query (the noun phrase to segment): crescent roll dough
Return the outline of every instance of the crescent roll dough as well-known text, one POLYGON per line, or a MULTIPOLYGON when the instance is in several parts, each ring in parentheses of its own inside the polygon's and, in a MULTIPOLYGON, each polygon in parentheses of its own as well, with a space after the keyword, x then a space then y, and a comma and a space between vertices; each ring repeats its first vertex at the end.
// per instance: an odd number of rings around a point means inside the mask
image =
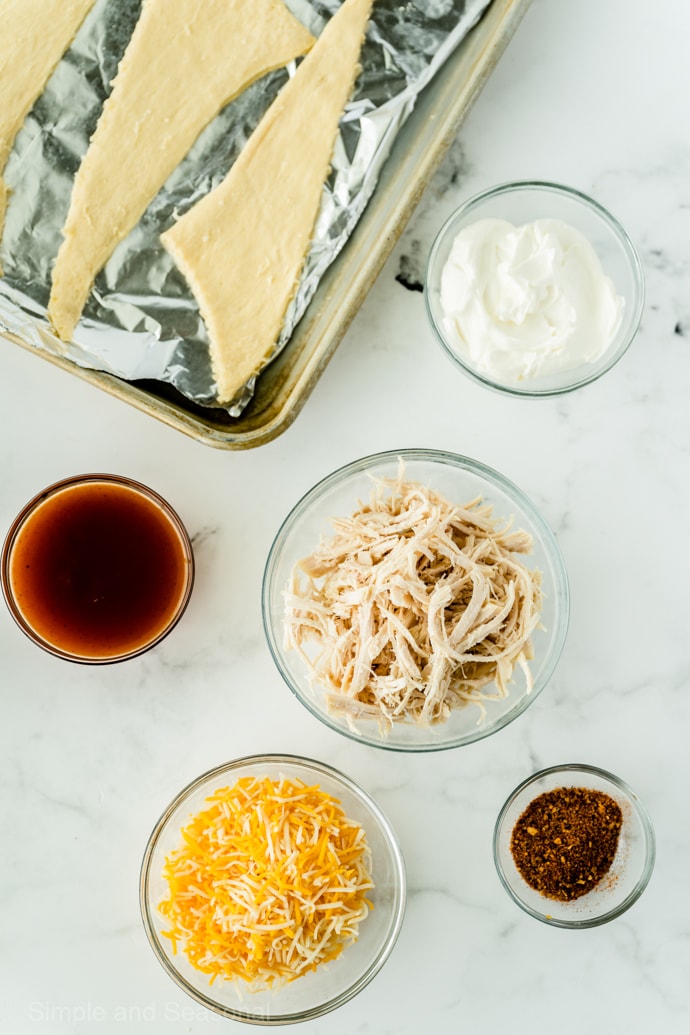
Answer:
POLYGON ((209 333, 212 365, 220 401, 229 401, 270 355, 280 332, 289 303, 295 291, 313 233, 341 115, 350 96, 358 70, 359 55, 373 0, 345 0, 295 73, 268 110, 223 182, 189 210, 161 239, 186 278, 196 298, 209 333))
POLYGON ((0 235, 3 229, 7 197, 7 192, 2 176, 15 138, 24 120, 43 90, 47 81, 76 34, 86 15, 96 0, 3 0, 0 10, 0 235))
POLYGON ((115 248, 134 227, 152 199, 194 143, 200 132, 232 98, 261 76, 304 53, 314 43, 311 35, 290 13, 282 0, 146 0, 88 149, 76 176, 62 243, 55 264, 48 313, 54 328, 62 339, 70 340, 95 278, 115 248))

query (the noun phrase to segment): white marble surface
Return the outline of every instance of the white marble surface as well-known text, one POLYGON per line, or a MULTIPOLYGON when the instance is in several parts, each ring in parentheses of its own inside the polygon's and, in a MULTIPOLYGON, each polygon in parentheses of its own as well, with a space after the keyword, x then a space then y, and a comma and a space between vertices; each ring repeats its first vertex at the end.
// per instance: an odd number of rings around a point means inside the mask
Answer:
POLYGON ((0 462, 2 531, 29 496, 62 476, 93 469, 123 472, 154 486, 178 508, 195 539, 199 576, 188 614, 168 641, 138 661, 97 670, 64 664, 35 649, 0 608, 2 715, 0 730, 0 1030, 8 1035, 86 1032, 199 1033, 233 1026, 186 999, 160 968, 146 941, 137 910, 138 870, 146 839, 160 811, 184 783, 211 766, 236 756, 269 750, 302 753, 336 764, 374 794, 396 827, 406 859, 410 891, 404 928, 389 962, 371 985, 343 1009, 303 1028, 314 1035, 449 1033, 683 1033, 690 1030, 690 753, 687 524, 690 496, 688 397, 690 393, 690 150, 687 113, 690 7, 679 0, 654 5, 640 0, 536 0, 353 326, 294 426, 274 443, 243 454, 206 449, 11 345, 0 343, 0 462), (265 555, 281 518, 304 490, 332 468, 370 451, 420 445, 447 448, 478 458, 506 473, 536 501, 558 535, 571 577, 572 621, 566 649, 551 685, 525 714, 497 736, 464 749, 415 758, 368 749, 321 727, 292 697, 272 664, 261 628, 259 589, 265 555), (561 400, 519 401, 489 393, 454 370, 432 340, 420 293, 401 287, 396 275, 415 280, 439 222, 468 194, 496 182, 519 177, 552 178, 590 191, 621 218, 642 251, 649 295, 641 333, 623 361, 601 381, 561 400), (492 866, 491 835, 496 812, 514 785, 539 766, 580 760, 610 769, 633 785, 647 805, 658 833, 658 859, 650 887, 628 914, 604 927, 579 933, 549 929, 526 916, 505 896, 492 866))

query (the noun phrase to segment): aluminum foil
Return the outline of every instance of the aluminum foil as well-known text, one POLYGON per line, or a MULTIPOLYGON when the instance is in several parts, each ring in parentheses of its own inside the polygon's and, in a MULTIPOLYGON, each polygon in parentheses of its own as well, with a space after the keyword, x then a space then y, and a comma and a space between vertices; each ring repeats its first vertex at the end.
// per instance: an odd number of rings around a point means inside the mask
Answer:
MULTIPOLYGON (((0 256, 5 275, 0 281, 0 326, 29 344, 68 357, 79 365, 107 371, 127 380, 154 379, 169 382, 192 401, 209 406, 218 405, 210 365, 207 334, 196 303, 181 273, 160 243, 160 235, 183 213, 221 181, 263 114, 296 67, 294 63, 261 79, 225 108, 201 134, 193 148, 153 200, 137 226, 118 247, 97 279, 72 343, 64 344, 51 332, 46 316, 52 266, 59 247, 74 177, 139 14, 142 0, 98 0, 19 133, 4 175, 11 192, 0 256)), ((377 0, 361 58, 362 70, 355 93, 344 114, 312 244, 296 295, 290 306, 276 352, 287 342, 318 286, 320 278, 346 242, 371 195, 396 134, 411 111, 419 93, 485 10, 491 0, 377 0)), ((291 12, 317 37, 341 0, 285 0, 291 12)), ((231 415, 238 416, 252 396, 254 378, 226 408, 231 415)))

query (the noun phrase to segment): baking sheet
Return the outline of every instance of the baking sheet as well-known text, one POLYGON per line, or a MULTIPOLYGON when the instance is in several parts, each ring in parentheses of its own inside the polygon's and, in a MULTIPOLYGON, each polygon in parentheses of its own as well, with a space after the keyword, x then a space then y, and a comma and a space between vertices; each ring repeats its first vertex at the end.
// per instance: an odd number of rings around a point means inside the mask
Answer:
MULTIPOLYGON (((343 253, 321 279, 316 294, 284 350, 258 380, 257 393, 239 419, 190 402, 159 382, 143 381, 128 385, 100 371, 79 370, 64 356, 45 353, 46 357, 203 441, 227 448, 241 448, 260 444, 284 430, 297 413, 351 319, 404 224, 469 105, 503 49, 528 4, 528 0, 494 0, 479 25, 452 55, 421 96, 413 117, 404 128, 383 171, 379 185, 343 253)), ((4 319, 11 338, 31 347, 44 347, 45 330, 37 320, 28 336, 25 328, 4 319)))

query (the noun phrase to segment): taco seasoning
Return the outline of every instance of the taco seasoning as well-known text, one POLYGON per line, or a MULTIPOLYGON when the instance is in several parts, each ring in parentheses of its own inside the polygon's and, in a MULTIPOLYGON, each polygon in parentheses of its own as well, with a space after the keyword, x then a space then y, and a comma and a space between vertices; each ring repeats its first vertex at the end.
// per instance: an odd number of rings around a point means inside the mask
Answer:
POLYGON ((562 901, 572 901, 590 892, 609 871, 615 857, 623 818, 620 807, 614 799, 601 791, 580 787, 562 787, 542 794, 533 799, 518 819, 512 831, 510 849, 516 867, 527 884, 545 897, 562 901))

